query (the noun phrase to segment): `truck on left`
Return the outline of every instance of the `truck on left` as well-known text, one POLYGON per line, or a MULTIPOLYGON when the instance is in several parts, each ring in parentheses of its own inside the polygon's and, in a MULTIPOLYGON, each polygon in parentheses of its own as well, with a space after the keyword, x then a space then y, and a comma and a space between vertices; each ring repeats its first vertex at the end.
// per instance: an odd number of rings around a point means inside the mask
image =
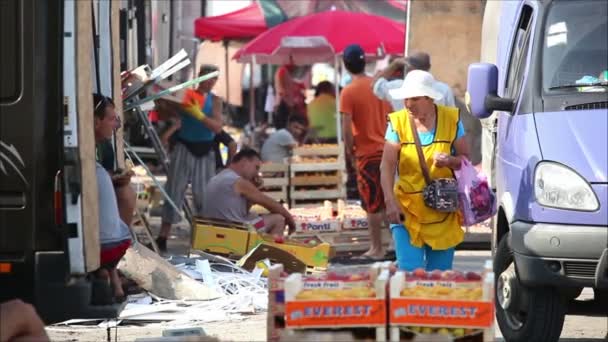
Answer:
POLYGON ((95 180, 95 145, 93 137, 93 92, 99 92, 118 99, 120 93, 119 84, 118 1, 64 0, 12 0, 0 2, 0 302, 14 298, 19 298, 34 305, 45 322, 50 323, 68 319, 93 317, 112 318, 120 313, 121 305, 92 305, 95 287, 90 273, 99 267, 99 238, 97 196, 97 184, 95 180))

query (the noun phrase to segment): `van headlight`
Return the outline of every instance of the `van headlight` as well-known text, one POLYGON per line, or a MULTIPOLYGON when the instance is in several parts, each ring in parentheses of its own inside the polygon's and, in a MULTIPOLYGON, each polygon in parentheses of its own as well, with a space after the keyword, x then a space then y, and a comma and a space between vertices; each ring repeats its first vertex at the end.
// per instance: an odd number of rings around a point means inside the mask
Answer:
POLYGON ((578 174, 566 166, 552 162, 541 162, 536 166, 534 181, 534 185, 536 201, 542 206, 564 209, 587 211, 596 211, 599 207, 599 203, 595 194, 588 182, 578 174))

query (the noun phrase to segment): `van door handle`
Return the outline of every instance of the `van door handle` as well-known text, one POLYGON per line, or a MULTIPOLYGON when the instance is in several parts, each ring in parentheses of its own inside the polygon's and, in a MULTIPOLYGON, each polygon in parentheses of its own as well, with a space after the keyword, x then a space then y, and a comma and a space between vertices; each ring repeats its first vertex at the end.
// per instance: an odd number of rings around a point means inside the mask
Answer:
POLYGON ((25 208, 26 204, 26 197, 25 192, 13 191, 0 191, 0 210, 4 209, 7 210, 16 210, 25 208))

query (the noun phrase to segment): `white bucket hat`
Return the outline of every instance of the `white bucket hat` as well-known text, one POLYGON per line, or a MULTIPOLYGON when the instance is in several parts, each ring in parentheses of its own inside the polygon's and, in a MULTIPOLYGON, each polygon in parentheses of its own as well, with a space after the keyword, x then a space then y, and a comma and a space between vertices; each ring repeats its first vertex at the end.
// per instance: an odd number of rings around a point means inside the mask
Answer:
POLYGON ((413 70, 408 72, 401 87, 396 89, 389 90, 389 94, 393 100, 400 100, 409 98, 426 96, 435 100, 441 99, 444 96, 434 88, 436 82, 432 75, 429 72, 420 70, 413 70))

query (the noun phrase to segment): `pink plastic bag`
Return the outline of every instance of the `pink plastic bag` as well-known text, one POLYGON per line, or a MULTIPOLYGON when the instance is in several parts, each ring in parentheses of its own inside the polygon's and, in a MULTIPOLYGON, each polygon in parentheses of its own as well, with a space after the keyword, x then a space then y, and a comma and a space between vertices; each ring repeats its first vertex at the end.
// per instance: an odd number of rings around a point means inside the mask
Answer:
POLYGON ((460 209, 463 215, 465 226, 470 226, 484 221, 496 214, 497 210, 496 198, 488 183, 486 176, 482 172, 478 173, 474 166, 467 159, 463 158, 460 170, 455 171, 456 178, 458 182, 458 186, 460 209))

